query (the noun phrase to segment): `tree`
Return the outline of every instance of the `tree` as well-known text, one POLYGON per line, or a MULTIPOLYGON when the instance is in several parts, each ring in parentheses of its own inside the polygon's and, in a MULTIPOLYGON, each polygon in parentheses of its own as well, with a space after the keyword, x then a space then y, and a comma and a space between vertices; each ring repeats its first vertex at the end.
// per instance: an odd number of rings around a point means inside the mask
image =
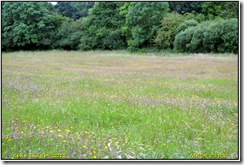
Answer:
POLYGON ((215 19, 216 17, 220 17, 225 19, 232 18, 238 18, 238 6, 239 6, 238 2, 233 2, 229 1, 231 2, 205 2, 202 7, 203 8, 202 10, 203 14, 205 14, 206 15, 208 19, 215 19))
POLYGON ((79 49, 80 39, 81 39, 83 34, 82 29, 82 21, 81 19, 74 21, 70 19, 63 19, 63 21, 62 25, 58 28, 57 33, 55 37, 56 43, 55 47, 57 48, 61 48, 65 50, 77 50, 79 49))
MULTIPOLYGON (((139 48, 145 47, 149 47, 152 43, 153 42, 153 38, 156 34, 156 33, 160 26, 161 21, 164 15, 167 13, 168 9, 168 3, 166 2, 135 2, 131 4, 125 4, 126 6, 124 8, 128 10, 128 13, 124 16, 126 16, 126 26, 123 27, 123 31, 127 38, 127 43, 129 47, 130 50, 135 50, 139 48)), ((121 12, 123 13, 123 9, 121 12)))
POLYGON ((176 30, 180 23, 181 23, 186 19, 185 16, 177 13, 168 13, 163 19, 161 23, 161 28, 157 31, 157 35, 155 39, 154 40, 155 44, 158 48, 167 49, 173 49, 173 44, 176 33, 176 30))
POLYGON ((74 5, 79 11, 81 17, 84 17, 88 15, 89 9, 90 9, 94 6, 95 2, 71 2, 73 5, 74 3, 74 5))
POLYGON ((51 47, 53 42, 53 37, 55 30, 58 26, 58 22, 55 16, 52 11, 48 10, 47 2, 3 2, 2 5, 2 50, 19 49, 47 49, 51 47))
POLYGON ((55 5, 55 9, 60 15, 68 17, 74 20, 76 20, 82 17, 83 17, 87 16, 88 12, 89 9, 93 7, 94 3, 95 2, 59 2, 55 5))
POLYGON ((119 13, 119 9, 123 3, 121 2, 96 2, 94 6, 90 11, 88 15, 84 20, 83 23, 83 27, 84 35, 81 40, 80 48, 84 50, 91 49, 117 49, 124 48, 125 46, 125 39, 121 34, 121 28, 125 21, 125 18, 121 15, 119 13))
POLYGON ((173 2, 169 2, 169 6, 171 11, 181 14, 190 13, 194 12, 195 13, 201 13, 202 11, 202 6, 204 2, 177 2, 171 1, 173 2))

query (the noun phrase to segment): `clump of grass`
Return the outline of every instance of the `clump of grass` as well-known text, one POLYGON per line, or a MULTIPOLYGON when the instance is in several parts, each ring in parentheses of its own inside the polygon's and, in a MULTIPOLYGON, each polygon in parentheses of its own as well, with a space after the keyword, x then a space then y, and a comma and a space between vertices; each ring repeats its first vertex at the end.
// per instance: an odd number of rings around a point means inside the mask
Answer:
POLYGON ((125 51, 106 51, 72 52, 48 51, 46 52, 25 52, 3 53, 2 74, 2 159, 9 159, 196 159, 238 159, 238 114, 237 75, 237 56, 183 56, 171 57, 145 56, 127 53, 124 57, 125 51))

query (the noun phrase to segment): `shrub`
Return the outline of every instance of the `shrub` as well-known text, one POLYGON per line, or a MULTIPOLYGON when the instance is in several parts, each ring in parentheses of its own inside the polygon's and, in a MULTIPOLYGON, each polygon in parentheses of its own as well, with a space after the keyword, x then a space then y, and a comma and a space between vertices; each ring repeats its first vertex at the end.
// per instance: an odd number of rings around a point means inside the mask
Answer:
POLYGON ((198 24, 198 22, 194 19, 189 19, 191 20, 187 20, 180 24, 176 30, 176 34, 187 29, 188 28, 192 26, 197 26, 198 24))
POLYGON ((204 34, 203 41, 203 43, 208 50, 212 52, 217 52, 222 53, 229 52, 234 53, 238 53, 238 20, 236 19, 230 19, 226 20, 220 20, 216 22, 209 25, 204 34))
POLYGON ((238 20, 234 18, 232 19, 224 20, 220 20, 209 22, 204 22, 194 27, 189 27, 185 30, 182 30, 176 35, 174 43, 174 48, 179 51, 184 52, 194 52, 198 53, 200 52, 204 53, 208 52, 221 53, 238 53, 238 20))
POLYGON ((218 47, 218 52, 222 53, 227 52, 238 53, 238 20, 234 18, 233 19, 220 21, 220 22, 216 28, 217 29, 219 29, 219 34, 221 42, 218 47))
POLYGON ((181 52, 190 52, 191 48, 191 41, 194 34, 195 28, 193 27, 188 27, 186 30, 182 31, 175 36, 174 47, 177 50, 181 52))
POLYGON ((207 52, 210 50, 204 45, 203 41, 204 35, 209 26, 205 23, 202 23, 195 27, 194 31, 190 44, 190 51, 194 53, 203 52, 207 52))

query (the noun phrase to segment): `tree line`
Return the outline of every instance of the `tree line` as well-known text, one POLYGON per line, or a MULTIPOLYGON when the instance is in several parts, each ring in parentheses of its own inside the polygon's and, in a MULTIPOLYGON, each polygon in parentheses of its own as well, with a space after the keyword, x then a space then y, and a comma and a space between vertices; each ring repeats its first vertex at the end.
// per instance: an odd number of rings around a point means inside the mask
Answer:
POLYGON ((53 49, 76 50, 108 50, 127 49, 131 51, 142 51, 152 49, 156 51, 161 50, 173 50, 177 52, 206 53, 210 52, 219 53, 231 52, 232 53, 238 53, 239 33, 238 24, 239 2, 199 2, 58 2, 55 6, 48 2, 2 2, 2 51, 29 50, 46 50, 53 49))

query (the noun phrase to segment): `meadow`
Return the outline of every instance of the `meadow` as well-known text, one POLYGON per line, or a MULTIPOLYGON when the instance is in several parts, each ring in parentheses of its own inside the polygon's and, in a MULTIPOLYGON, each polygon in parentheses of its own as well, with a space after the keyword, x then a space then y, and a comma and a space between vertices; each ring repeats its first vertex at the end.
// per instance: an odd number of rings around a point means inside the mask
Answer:
POLYGON ((2 54, 2 159, 235 159, 239 159, 238 112, 238 55, 182 54, 158 56, 154 54, 130 53, 126 51, 89 51, 85 52, 71 51, 42 51, 36 52, 22 51, 2 54))

